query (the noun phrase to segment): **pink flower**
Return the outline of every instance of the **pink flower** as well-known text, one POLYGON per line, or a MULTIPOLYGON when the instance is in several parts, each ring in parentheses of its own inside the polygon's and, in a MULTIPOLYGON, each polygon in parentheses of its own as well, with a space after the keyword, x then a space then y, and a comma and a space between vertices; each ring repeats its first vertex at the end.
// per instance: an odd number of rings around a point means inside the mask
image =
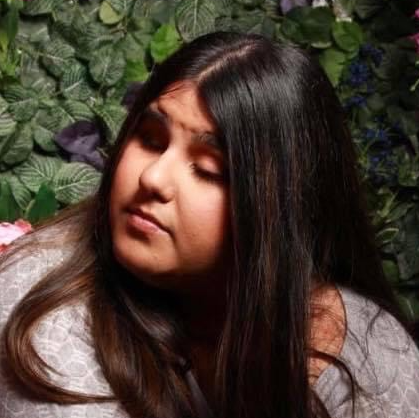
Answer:
POLYGON ((412 35, 408 37, 416 43, 416 50, 419 55, 419 32, 413 35, 412 35))
POLYGON ((17 238, 23 235, 32 230, 32 225, 23 219, 19 219, 12 224, 7 222, 0 223, 0 252, 6 249, 9 244, 17 238))
MULTIPOLYGON (((413 40, 416 44, 417 52, 419 55, 419 32, 413 35, 409 36, 409 39, 413 40)), ((416 8, 413 18, 414 18, 419 20, 419 8, 417 10, 416 8)))

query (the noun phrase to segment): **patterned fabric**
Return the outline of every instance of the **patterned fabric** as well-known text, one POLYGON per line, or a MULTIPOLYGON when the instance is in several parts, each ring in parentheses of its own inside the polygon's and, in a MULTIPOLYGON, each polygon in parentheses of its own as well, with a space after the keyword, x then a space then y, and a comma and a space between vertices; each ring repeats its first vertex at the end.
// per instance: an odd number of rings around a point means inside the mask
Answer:
MULTIPOLYGON (((387 313, 382 313, 368 331, 368 324, 377 312, 377 305, 346 288, 339 288, 345 306, 348 331, 344 343, 341 356, 363 389, 356 400, 355 418, 410 418, 419 417, 419 352, 414 343, 394 318, 387 313)), ((64 376, 51 374, 51 380, 68 389, 91 394, 110 394, 111 390, 102 373, 96 359, 89 330, 87 310, 82 300, 75 304, 58 309, 47 316, 38 327, 34 339, 34 344, 41 357, 64 376)), ((0 368, 0 418, 129 418, 118 402, 70 405, 63 405, 34 401, 23 396, 13 387, 5 369, 0 368)), ((71 248, 60 248, 41 249, 22 258, 0 273, 0 333, 14 307, 40 278, 60 263, 71 252, 71 248)), ((324 370, 314 388, 334 418, 348 418, 352 416, 350 386, 346 374, 332 364, 324 370)), ((192 374, 188 372, 188 380, 201 411, 206 402, 192 374)), ((0 359, 4 365, 4 352, 1 344, 0 359)), ((203 411, 201 416, 211 416, 210 411, 203 411)))
MULTIPOLYGON (((360 386, 355 406, 355 418, 419 418, 419 351, 414 342, 394 317, 383 310, 371 326, 371 321, 380 310, 373 302, 360 296, 350 289, 339 287, 346 313, 347 333, 340 356, 341 360, 345 363, 360 386)), ((321 374, 315 385, 315 390, 325 404, 333 418, 348 418, 352 416, 352 407, 350 383, 346 373, 334 365, 330 365, 321 374)))

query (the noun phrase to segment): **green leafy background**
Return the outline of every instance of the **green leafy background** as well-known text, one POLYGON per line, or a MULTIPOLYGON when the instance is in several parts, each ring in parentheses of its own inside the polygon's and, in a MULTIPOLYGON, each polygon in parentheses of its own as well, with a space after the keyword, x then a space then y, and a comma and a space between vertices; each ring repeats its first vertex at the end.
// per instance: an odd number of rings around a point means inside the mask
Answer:
POLYGON ((115 139, 127 111, 121 102, 129 83, 145 81, 154 63, 159 63, 185 43, 202 34, 216 30, 230 30, 259 33, 278 41, 287 40, 297 43, 318 57, 347 111, 348 119, 359 157, 359 169, 368 191, 369 207, 386 275, 396 290, 402 304, 411 317, 419 317, 419 156, 418 134, 419 88, 418 54, 409 36, 419 31, 418 21, 414 19, 411 3, 403 0, 335 0, 334 7, 296 7, 283 14, 274 0, 29 0, 0 0, 0 220, 11 221, 23 217, 34 223, 52 215, 65 206, 79 201, 96 190, 102 173, 87 163, 70 161, 55 140, 58 133, 77 121, 93 121, 100 126, 104 141, 98 149, 103 156, 115 139))

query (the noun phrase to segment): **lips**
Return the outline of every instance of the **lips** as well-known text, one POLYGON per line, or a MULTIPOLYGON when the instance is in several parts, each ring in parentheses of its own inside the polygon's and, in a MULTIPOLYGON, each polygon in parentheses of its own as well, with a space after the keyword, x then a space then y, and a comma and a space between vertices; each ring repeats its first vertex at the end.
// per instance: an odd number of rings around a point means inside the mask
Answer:
POLYGON ((159 228, 167 232, 168 232, 168 230, 156 217, 151 214, 146 212, 143 210, 139 208, 130 208, 129 211, 131 213, 137 215, 146 220, 150 222, 159 228))

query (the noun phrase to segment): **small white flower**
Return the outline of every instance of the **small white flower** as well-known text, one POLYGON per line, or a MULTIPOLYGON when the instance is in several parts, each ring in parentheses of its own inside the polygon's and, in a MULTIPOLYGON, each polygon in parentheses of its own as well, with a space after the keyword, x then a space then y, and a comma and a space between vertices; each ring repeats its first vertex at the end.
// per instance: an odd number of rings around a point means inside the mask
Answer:
POLYGON ((318 7, 328 7, 329 5, 327 1, 328 0, 313 0, 312 5, 313 8, 318 7))
POLYGON ((353 21, 352 17, 348 16, 337 16, 336 19, 337 22, 351 22, 353 21))
POLYGON ((336 21, 341 21, 352 22, 352 17, 350 12, 343 6, 342 1, 337 0, 333 2, 333 11, 336 18, 336 21))

